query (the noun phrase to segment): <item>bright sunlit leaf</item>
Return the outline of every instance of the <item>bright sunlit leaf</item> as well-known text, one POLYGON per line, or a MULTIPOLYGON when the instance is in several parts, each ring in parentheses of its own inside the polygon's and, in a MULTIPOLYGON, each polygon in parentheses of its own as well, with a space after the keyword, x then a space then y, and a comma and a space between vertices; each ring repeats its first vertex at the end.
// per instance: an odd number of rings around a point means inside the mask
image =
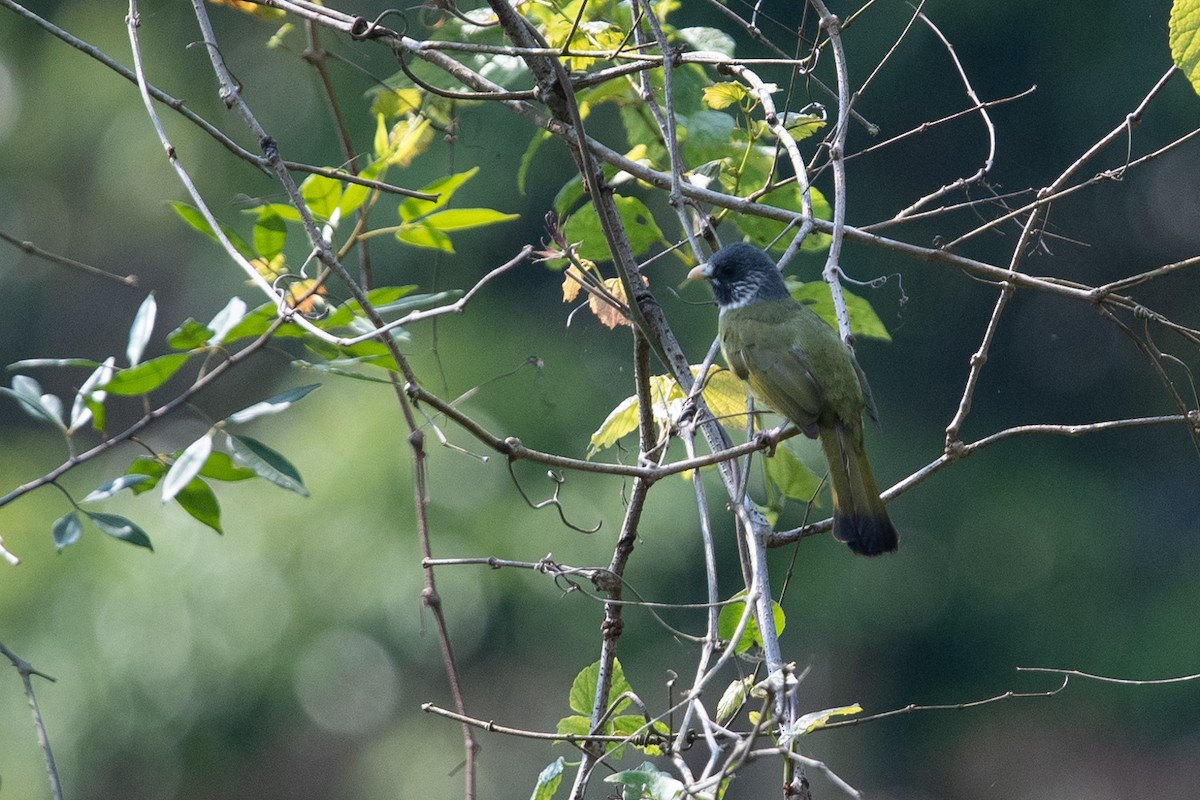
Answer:
POLYGON ((180 455, 170 467, 161 482, 162 494, 162 501, 166 503, 173 499, 183 488, 197 476, 212 451, 214 432, 210 430, 203 436, 191 443, 180 455))
POLYGON ((702 99, 705 105, 714 110, 721 110, 741 102, 747 95, 747 91, 741 83, 735 82, 720 82, 704 89, 702 99))
POLYGON ((1172 6, 1169 22, 1169 44, 1174 63, 1185 75, 1196 92, 1200 95, 1200 0, 1175 0, 1172 6))
POLYGON ((151 336, 156 317, 157 307, 153 292, 150 292, 142 303, 135 315, 130 327, 126 352, 130 366, 135 366, 139 363, 151 336))

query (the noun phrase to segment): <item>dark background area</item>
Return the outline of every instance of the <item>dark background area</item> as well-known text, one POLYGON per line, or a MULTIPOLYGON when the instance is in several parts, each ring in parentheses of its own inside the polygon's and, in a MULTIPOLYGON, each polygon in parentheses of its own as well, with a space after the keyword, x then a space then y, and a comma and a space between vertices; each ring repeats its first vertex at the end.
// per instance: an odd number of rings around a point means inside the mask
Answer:
MULTIPOLYGON (((461 792, 459 727, 420 712, 423 701, 450 707, 432 622, 423 609, 405 430, 387 388, 334 378, 296 408, 254 426, 254 434, 294 459, 313 495, 308 500, 253 482, 222 488, 223 538, 151 496, 113 498, 103 508, 132 517, 153 536, 156 553, 131 549, 89 530, 80 544, 56 555, 49 527, 70 505, 50 487, 0 509, 0 537, 24 563, 0 568, 0 640, 59 681, 38 688, 68 798, 450 798, 461 792)), ((897 556, 863 561, 824 536, 801 544, 786 598, 785 656, 810 670, 800 694, 811 710, 859 702, 868 713, 1057 688, 1058 677, 1017 673, 1016 667, 1056 667, 1145 680, 1200 672, 1200 511, 1197 450, 1181 427, 1148 427, 1079 437, 1021 437, 988 448, 913 488, 888 507, 903 539, 897 556)), ((136 290, 64 270, 0 244, 0 364, 25 358, 122 355, 131 316, 150 290, 160 304, 154 349, 184 317, 209 318, 234 294, 260 302, 215 246, 179 221, 166 204, 186 197, 162 154, 133 85, 14 14, 0 10, 0 231, 140 281, 136 290)), ((919 712, 809 737, 805 749, 871 798, 1192 798, 1200 778, 1199 685, 1134 687, 1074 681, 1056 697, 1013 699, 972 709, 919 712)), ((1167 2, 994 3, 926 2, 983 100, 1037 91, 991 110, 998 138, 992 185, 1000 194, 1046 185, 1133 110, 1168 67, 1167 2)), ((605 414, 632 391, 627 331, 611 332, 561 302, 560 276, 530 263, 493 284, 466 314, 411 329, 413 366, 446 398, 484 384, 465 408, 492 430, 538 448, 581 457, 605 414)), ((887 486, 937 458, 997 291, 953 269, 851 244, 842 265, 853 278, 890 277, 880 289, 862 288, 894 338, 860 345, 883 421, 868 437, 876 475, 887 486)), ((463 567, 437 573, 472 715, 534 730, 551 730, 564 715, 572 676, 597 657, 601 604, 531 573, 463 567)), ((1004 316, 963 435, 967 441, 1022 423, 1077 423, 1174 413, 1170 397, 1132 342, 1085 305, 1018 291, 1004 316)), ((521 222, 456 236, 454 258, 373 240, 378 283, 418 283, 423 291, 466 286, 543 234, 542 217, 573 167, 560 144, 544 145, 523 196, 514 172, 534 128, 497 109, 465 111, 459 135, 388 178, 414 188, 450 171, 482 167, 455 202, 521 213, 521 222)), ((1095 285, 1193 255, 1200 249, 1200 147, 1192 142, 1147 165, 1053 204, 1044 245, 1021 268, 1095 285)), ((430 458, 434 554, 607 564, 621 512, 620 486, 607 479, 570 475, 562 493, 571 519, 603 530, 586 537, 562 528, 552 510, 531 511, 514 491, 503 463, 434 447, 430 458)), ((264 48, 276 26, 211 7, 226 59, 287 159, 339 164, 329 113, 299 51, 264 48)), ((988 140, 972 115, 849 162, 849 224, 875 223, 983 164, 988 140)), ((889 137, 968 105, 945 48, 917 24, 855 107, 889 137)), ((656 486, 628 579, 645 598, 701 602, 701 553, 690 489, 682 479, 656 486)), ((141 37, 151 80, 254 150, 254 144, 220 101, 187 3, 143 2, 141 37)), ((277 186, 177 117, 163 113, 179 155, 224 221, 248 233, 247 207, 282 198, 277 186)), ((273 348, 196 400, 204 415, 180 415, 152 429, 147 443, 166 452, 186 444, 220 416, 311 377, 290 370, 291 351, 273 348)), ((667 669, 690 675, 695 646, 668 638, 649 614, 630 608, 620 656, 633 687, 656 708, 665 705, 667 669)), ((44 796, 45 775, 17 675, 0 682, 0 798, 44 796)), ((59 437, 0 397, 0 493, 41 475, 67 457, 59 437)), ((481 797, 527 798, 540 769, 569 748, 482 734, 481 797)), ((363 94, 396 67, 385 51, 324 35, 324 43, 351 62, 332 71, 357 147, 368 152, 374 128, 363 94)), ((676 331, 698 363, 715 331, 714 311, 677 260, 661 259, 647 270, 676 331)), ((48 2, 34 10, 125 64, 131 63, 121 4, 48 2)), ((905 3, 878 1, 845 34, 856 85, 889 49, 912 13, 905 3)), ((1130 146, 1136 156, 1195 128, 1200 99, 1178 74, 1149 109, 1130 146)), ((1180 323, 1196 326, 1196 275, 1187 271, 1139 289, 1139 301, 1180 323)), ((970 211, 881 231, 921 246, 958 235, 979 222, 970 211)), ((1012 224, 964 245, 962 254, 1005 266, 1019 230, 1012 224)), ((77 499, 124 467, 130 450, 62 480, 77 499)), ((740 777, 729 798, 777 791, 778 773, 765 767, 740 777)), ((1184 360, 1170 373, 1185 394, 1196 351, 1156 333, 1156 345, 1184 360)), ((671 21, 727 27, 706 4, 689 2, 671 21)), ((738 579, 731 530, 717 531, 726 587, 738 579)), ((68 398, 81 374, 39 370, 45 388, 68 398)), ((519 463, 517 473, 533 497, 549 496, 543 469, 519 463)), ((1125 160, 1124 139, 1080 171, 1081 179, 1125 160)), ((778 586, 794 557, 790 548, 770 554, 778 586)), ((671 624, 701 631, 701 613, 667 612, 671 624)), ((794 29, 800 2, 766 10, 794 29)), ((797 261, 800 277, 816 279, 822 258, 797 261)), ((594 132, 616 137, 614 119, 598 112, 594 132)), ((838 796, 821 775, 812 775, 815 797, 838 796)), ((127 405, 109 421, 114 430, 141 412, 127 405)), ((672 238, 674 219, 661 204, 658 221, 672 238)), ((479 453, 476 443, 447 428, 454 443, 479 453)), ((355 10, 369 17, 387 5, 364 1, 355 10)), ((855 127, 850 152, 872 142, 855 127)), ((738 54, 761 53, 740 36, 738 54)))

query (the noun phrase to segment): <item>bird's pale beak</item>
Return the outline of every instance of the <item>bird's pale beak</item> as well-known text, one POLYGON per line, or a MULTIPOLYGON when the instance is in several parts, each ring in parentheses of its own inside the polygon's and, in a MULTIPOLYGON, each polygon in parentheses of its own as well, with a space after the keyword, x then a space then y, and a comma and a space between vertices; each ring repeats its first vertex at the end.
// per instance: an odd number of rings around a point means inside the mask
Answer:
POLYGON ((709 263, 705 262, 700 264, 689 271, 687 277, 692 280, 709 280, 711 277, 711 269, 709 263))

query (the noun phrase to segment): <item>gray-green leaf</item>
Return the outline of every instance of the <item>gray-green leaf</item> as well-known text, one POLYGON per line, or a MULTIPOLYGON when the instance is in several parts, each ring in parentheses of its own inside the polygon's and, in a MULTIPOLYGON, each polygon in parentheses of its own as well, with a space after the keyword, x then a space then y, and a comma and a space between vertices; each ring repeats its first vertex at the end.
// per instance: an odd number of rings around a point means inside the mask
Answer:
POLYGON ((293 403, 303 398, 309 393, 320 386, 320 384, 312 384, 291 389, 254 404, 235 413, 226 418, 226 422, 230 424, 241 424, 262 416, 278 413, 287 409, 293 403))

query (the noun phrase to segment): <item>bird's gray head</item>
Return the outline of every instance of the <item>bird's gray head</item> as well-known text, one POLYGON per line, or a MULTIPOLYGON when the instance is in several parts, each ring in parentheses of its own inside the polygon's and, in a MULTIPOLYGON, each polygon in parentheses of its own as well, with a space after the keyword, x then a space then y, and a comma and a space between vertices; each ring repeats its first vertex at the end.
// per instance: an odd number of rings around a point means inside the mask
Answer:
POLYGON ((697 267, 689 273, 689 277, 709 280, 717 303, 722 310, 742 307, 753 302, 776 300, 790 296, 782 277, 775 265, 762 249, 746 243, 736 243, 725 246, 713 255, 708 262, 697 267))

